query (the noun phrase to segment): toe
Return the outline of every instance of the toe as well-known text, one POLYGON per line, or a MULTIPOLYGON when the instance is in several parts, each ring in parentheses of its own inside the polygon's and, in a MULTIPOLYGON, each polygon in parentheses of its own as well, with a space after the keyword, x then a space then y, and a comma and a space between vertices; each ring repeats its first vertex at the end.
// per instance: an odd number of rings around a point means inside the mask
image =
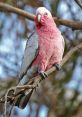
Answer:
POLYGON ((42 80, 48 77, 48 75, 44 72, 42 71, 38 74, 41 76, 42 80))
POLYGON ((54 65, 59 72, 61 70, 61 66, 58 64, 54 64, 54 65))

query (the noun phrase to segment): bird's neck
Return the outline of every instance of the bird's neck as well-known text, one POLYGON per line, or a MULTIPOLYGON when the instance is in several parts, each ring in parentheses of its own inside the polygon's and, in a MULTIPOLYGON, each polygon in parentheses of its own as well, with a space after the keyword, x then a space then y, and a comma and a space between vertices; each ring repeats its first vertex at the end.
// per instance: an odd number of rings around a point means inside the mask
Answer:
POLYGON ((54 20, 50 21, 52 20, 48 21, 46 21, 45 25, 42 25, 40 24, 36 26, 36 30, 39 36, 43 36, 41 35, 45 36, 43 35, 51 36, 55 36, 57 34, 58 30, 55 23, 54 24, 54 20))

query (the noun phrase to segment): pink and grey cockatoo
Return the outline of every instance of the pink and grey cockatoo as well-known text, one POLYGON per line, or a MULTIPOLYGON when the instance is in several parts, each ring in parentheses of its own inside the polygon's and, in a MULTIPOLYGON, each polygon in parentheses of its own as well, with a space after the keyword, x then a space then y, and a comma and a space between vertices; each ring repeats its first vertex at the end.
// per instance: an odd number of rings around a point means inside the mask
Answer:
MULTIPOLYGON (((29 79, 33 77, 38 74, 41 75, 42 78, 46 78, 47 76, 45 72, 47 70, 50 68, 54 65, 57 67, 55 68, 59 68, 60 63, 62 60, 64 49, 64 40, 62 35, 58 28, 57 28, 55 23, 50 12, 44 7, 40 7, 36 10, 35 25, 36 29, 36 33, 33 34, 27 41, 26 47, 22 64, 19 76, 20 80, 20 84, 23 85, 27 83, 29 79)), ((20 97, 17 101, 15 105, 21 108, 23 108, 27 105, 28 99, 28 94, 26 93, 23 94, 22 93, 20 97)), ((30 96, 32 93, 32 89, 30 92, 30 96)))

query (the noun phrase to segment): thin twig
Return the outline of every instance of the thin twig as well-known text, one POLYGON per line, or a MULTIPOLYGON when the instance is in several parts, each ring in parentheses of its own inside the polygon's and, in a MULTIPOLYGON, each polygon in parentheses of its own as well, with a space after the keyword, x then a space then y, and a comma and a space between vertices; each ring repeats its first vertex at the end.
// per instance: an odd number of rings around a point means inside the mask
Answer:
MULTIPOLYGON (((15 13, 24 17, 30 20, 34 21, 35 15, 32 14, 26 11, 20 9, 7 4, 1 3, 0 1, 0 11, 8 12, 15 13)), ((56 23, 56 24, 60 25, 64 25, 69 27, 73 29, 75 29, 78 30, 76 29, 81 30, 82 28, 82 22, 80 21, 76 21, 68 20, 60 19, 56 17, 53 17, 56 23)))
POLYGON ((4 107, 4 117, 6 117, 7 111, 7 98, 9 91, 8 89, 7 92, 5 96, 5 100, 4 107))
POLYGON ((30 85, 26 84, 28 85, 18 86, 15 88, 19 89, 33 89, 37 86, 33 85, 30 85))
POLYGON ((82 10, 82 4, 80 0, 75 0, 75 1, 79 6, 82 10))

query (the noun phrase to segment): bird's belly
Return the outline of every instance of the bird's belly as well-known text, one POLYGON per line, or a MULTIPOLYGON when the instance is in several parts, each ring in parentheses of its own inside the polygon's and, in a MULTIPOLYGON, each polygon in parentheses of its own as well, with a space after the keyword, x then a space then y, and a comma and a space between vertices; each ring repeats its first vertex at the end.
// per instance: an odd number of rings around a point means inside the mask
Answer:
POLYGON ((46 69, 47 70, 53 66, 53 65, 57 63, 58 64, 60 64, 62 60, 63 53, 62 53, 61 49, 59 49, 55 48, 54 51, 54 52, 49 61, 48 65, 46 69))

